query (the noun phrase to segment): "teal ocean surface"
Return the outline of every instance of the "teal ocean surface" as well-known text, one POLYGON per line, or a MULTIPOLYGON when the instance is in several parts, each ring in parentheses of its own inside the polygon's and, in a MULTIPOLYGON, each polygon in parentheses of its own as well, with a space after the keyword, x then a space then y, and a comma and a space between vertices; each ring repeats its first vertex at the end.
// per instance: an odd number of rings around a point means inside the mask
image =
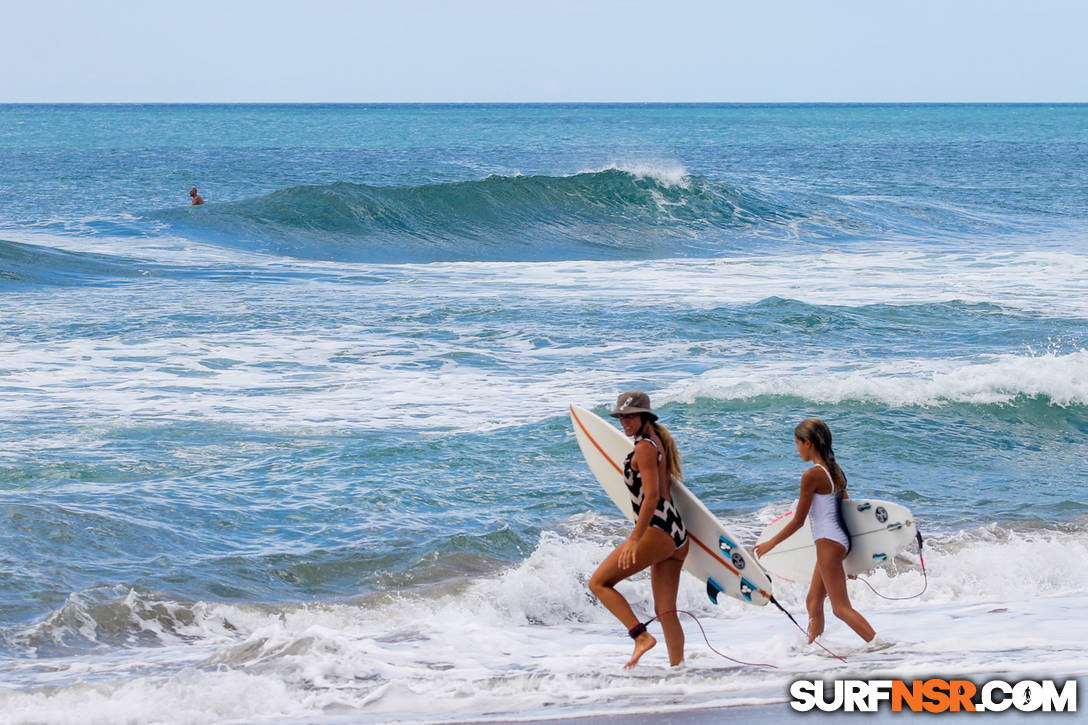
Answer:
MULTIPOLYGON (((790 680, 820 674, 1088 676, 1088 354, 1088 105, 594 105, 0 106, 0 721, 114 723, 475 721, 782 702, 790 680), (848 628, 830 618, 825 644, 846 655, 846 665, 809 648, 781 613, 732 601, 710 604, 700 582, 685 576, 680 605, 699 615, 714 646, 742 660, 775 663, 777 671, 737 667, 717 657, 689 630, 687 665, 673 672, 660 652, 625 674, 626 633, 585 591, 589 574, 628 529, 583 462, 566 415, 569 402, 604 412, 620 391, 646 389, 682 450, 687 486, 752 544, 761 528, 789 508, 804 466, 793 449, 792 427, 809 415, 828 420, 853 496, 891 499, 911 507, 926 538, 927 591, 918 599, 887 601, 857 581, 850 594, 893 649, 865 654, 848 628), (192 185, 208 203, 187 206, 192 185)), ((912 549, 868 577, 881 595, 906 598, 924 587, 918 554, 912 549)), ((624 590, 642 615, 652 611, 648 579, 636 578, 624 590)), ((806 589, 783 581, 776 595, 800 616, 806 589)))

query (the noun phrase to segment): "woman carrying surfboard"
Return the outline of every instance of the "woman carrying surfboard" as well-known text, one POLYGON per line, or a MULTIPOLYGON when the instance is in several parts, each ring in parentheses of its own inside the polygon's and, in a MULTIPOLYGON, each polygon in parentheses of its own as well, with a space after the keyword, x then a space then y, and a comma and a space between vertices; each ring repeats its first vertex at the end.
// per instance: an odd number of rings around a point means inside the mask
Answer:
POLYGON ((846 477, 836 460, 832 447, 832 437, 828 425, 819 418, 807 418, 795 428, 795 442, 800 459, 815 464, 802 475, 798 504, 792 520, 774 537, 754 547, 756 557, 762 557, 797 531, 808 516, 816 548, 817 560, 806 601, 809 617, 808 634, 810 643, 824 632, 824 599, 831 599, 833 613, 868 643, 874 640, 875 632, 866 619, 852 607, 849 600, 843 564, 850 547, 849 535, 842 524, 839 505, 846 496, 846 477))
POLYGON ((687 532, 671 497, 671 480, 681 478, 680 458, 675 442, 666 428, 655 421, 659 418, 651 409, 649 396, 640 390, 620 394, 610 415, 619 419, 625 434, 635 440, 634 450, 625 459, 624 477, 636 519, 632 534, 605 558, 589 580, 589 589, 628 629, 628 633, 635 642, 633 654, 624 669, 634 666, 645 653, 658 643, 637 617, 624 597, 614 588, 617 583, 649 567, 655 608, 662 626, 671 665, 678 665, 683 659, 684 635, 675 610, 681 572, 689 548, 687 532))

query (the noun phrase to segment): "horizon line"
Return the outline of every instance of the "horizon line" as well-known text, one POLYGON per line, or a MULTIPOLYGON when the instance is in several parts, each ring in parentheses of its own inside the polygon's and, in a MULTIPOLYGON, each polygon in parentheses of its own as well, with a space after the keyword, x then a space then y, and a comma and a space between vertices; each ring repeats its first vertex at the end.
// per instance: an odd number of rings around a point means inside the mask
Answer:
POLYGON ((309 105, 316 106, 490 106, 792 106, 813 106, 817 105, 836 106, 956 106, 969 105, 992 106, 1088 105, 1088 101, 928 101, 758 101, 569 101, 0 101, 0 106, 169 106, 190 105, 195 106, 242 105, 261 106, 309 105))

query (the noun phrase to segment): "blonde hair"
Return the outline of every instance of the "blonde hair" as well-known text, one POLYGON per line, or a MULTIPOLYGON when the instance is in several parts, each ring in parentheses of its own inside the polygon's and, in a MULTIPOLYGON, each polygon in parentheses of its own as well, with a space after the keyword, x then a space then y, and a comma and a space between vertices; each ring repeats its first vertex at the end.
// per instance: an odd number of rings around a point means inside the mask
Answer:
POLYGON ((674 439, 666 427, 655 421, 652 424, 655 432, 660 439, 665 449, 666 464, 670 475, 674 480, 683 480, 680 461, 680 454, 674 439))

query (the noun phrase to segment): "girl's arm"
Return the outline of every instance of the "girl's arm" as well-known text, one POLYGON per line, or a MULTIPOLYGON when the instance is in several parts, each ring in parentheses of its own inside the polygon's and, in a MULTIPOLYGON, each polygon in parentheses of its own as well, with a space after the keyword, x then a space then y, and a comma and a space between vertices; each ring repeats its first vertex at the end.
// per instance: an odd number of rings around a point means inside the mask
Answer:
POLYGON ((639 441, 636 446, 632 464, 637 464, 637 470, 641 477, 643 485, 643 499, 638 517, 631 535, 619 547, 619 566, 624 569, 634 565, 637 545, 648 528, 660 498, 658 471, 656 448, 647 441, 639 441))
POLYGON ((808 514, 812 501, 812 497, 819 479, 814 475, 810 475, 814 469, 810 469, 803 474, 801 481, 798 505, 790 522, 777 534, 767 541, 756 545, 753 550, 757 557, 763 556, 802 527, 808 514))

